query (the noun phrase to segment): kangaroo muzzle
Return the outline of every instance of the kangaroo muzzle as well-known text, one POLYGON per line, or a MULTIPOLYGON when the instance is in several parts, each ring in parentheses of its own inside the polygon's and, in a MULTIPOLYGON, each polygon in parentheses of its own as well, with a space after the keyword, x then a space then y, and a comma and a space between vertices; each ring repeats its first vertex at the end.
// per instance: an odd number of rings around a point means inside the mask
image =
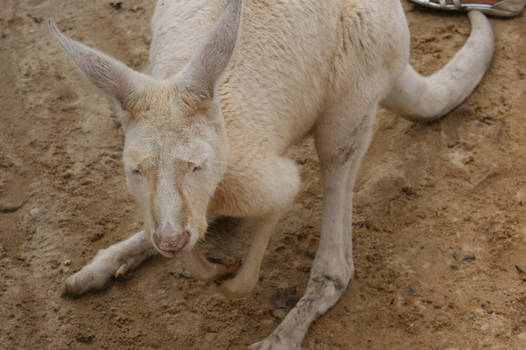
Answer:
POLYGON ((156 230, 152 235, 152 242, 155 248, 164 256, 168 257, 172 257, 176 254, 183 250, 189 243, 191 238, 191 234, 187 229, 182 232, 177 232, 169 225, 160 230, 156 230))

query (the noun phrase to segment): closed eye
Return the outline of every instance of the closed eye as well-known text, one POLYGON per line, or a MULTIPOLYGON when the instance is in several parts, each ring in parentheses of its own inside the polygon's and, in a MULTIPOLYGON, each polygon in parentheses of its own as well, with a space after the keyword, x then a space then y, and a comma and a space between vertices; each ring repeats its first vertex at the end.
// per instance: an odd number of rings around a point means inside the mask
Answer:
POLYGON ((195 161, 188 161, 186 162, 189 170, 191 170, 193 174, 194 173, 201 171, 205 167, 206 167, 207 160, 205 158, 204 162, 203 160, 195 161))

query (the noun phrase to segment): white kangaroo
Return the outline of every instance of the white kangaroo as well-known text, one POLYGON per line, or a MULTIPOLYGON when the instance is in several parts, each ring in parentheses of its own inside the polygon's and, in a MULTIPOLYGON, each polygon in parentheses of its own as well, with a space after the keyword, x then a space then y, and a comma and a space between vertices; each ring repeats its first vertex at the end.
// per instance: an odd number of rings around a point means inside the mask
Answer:
POLYGON ((280 214, 290 205, 299 189, 300 179, 297 165, 284 154, 289 146, 310 135, 314 137, 321 166, 324 202, 321 238, 305 294, 270 336, 250 349, 299 349, 311 323, 335 304, 353 276, 351 217, 354 182, 362 159, 370 142, 377 109, 380 104, 413 120, 428 121, 442 117, 469 96, 484 74, 493 56, 494 40, 490 24, 481 13, 471 11, 472 33, 467 42, 446 67, 430 77, 422 77, 409 64, 409 30, 400 2, 392 0, 279 0, 267 1, 245 0, 158 0, 152 24, 153 35, 148 74, 139 73, 116 60, 64 36, 50 19, 52 33, 83 74, 115 102, 125 134, 123 159, 128 187, 143 210, 145 229, 126 240, 100 251, 92 261, 66 280, 66 292, 75 295, 103 287, 112 276, 118 277, 158 252, 166 257, 183 256, 195 278, 212 281, 235 271, 236 267, 209 262, 195 246, 207 231, 207 214, 238 217, 252 223, 255 231, 246 260, 233 278, 223 281, 220 288, 226 295, 241 296, 250 292, 256 284, 263 255, 280 214))

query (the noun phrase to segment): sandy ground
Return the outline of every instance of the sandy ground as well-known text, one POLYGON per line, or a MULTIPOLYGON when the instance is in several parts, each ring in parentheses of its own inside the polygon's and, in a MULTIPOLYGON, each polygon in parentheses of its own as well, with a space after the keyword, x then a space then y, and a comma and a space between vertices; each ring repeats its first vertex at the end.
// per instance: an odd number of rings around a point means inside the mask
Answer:
MULTIPOLYGON (((317 160, 310 139, 290 152, 302 167, 303 189, 292 208, 283 216, 264 259, 261 281, 251 296, 231 301, 218 294, 216 286, 195 281, 177 261, 154 257, 124 281, 115 281, 107 290, 74 299, 60 297, 64 279, 85 264, 101 249, 130 235, 142 227, 133 202, 126 192, 121 162, 123 135, 106 99, 85 83, 48 34, 46 19, 52 14, 66 34, 119 58, 137 70, 147 62, 153 0, 111 1, 1 0, 0 5, 0 349, 241 349, 269 334, 305 287, 319 238, 321 199, 317 160)), ((526 229, 526 96, 526 15, 512 20, 491 20, 498 39, 496 58, 483 82, 470 99, 441 121, 428 125, 413 124, 383 110, 379 113, 374 140, 362 167, 356 188, 354 230, 356 277, 338 304, 312 327, 304 344, 304 349, 526 349, 526 271, 526 229)), ((430 73, 445 64, 464 42, 471 28, 465 15, 449 15, 416 9, 404 1, 412 33, 412 62, 420 72, 430 73)), ((208 244, 208 255, 242 259, 249 237, 232 222, 222 222, 208 244)))

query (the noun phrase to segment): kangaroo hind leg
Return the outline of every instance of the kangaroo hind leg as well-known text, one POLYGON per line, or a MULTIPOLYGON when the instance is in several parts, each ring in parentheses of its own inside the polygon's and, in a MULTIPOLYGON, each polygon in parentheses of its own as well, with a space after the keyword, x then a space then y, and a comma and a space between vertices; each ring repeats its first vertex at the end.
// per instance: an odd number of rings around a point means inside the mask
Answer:
POLYGON ((374 106, 364 106, 349 108, 342 108, 323 118, 316 127, 315 134, 316 147, 320 158, 324 196, 321 236, 319 246, 313 264, 309 281, 304 295, 270 336, 264 340, 252 346, 252 350, 272 350, 300 349, 303 339, 312 323, 334 305, 339 299, 354 274, 354 266, 352 260, 352 236, 351 225, 353 185, 362 159, 369 145, 372 135, 372 129, 377 107, 376 103, 374 106))

